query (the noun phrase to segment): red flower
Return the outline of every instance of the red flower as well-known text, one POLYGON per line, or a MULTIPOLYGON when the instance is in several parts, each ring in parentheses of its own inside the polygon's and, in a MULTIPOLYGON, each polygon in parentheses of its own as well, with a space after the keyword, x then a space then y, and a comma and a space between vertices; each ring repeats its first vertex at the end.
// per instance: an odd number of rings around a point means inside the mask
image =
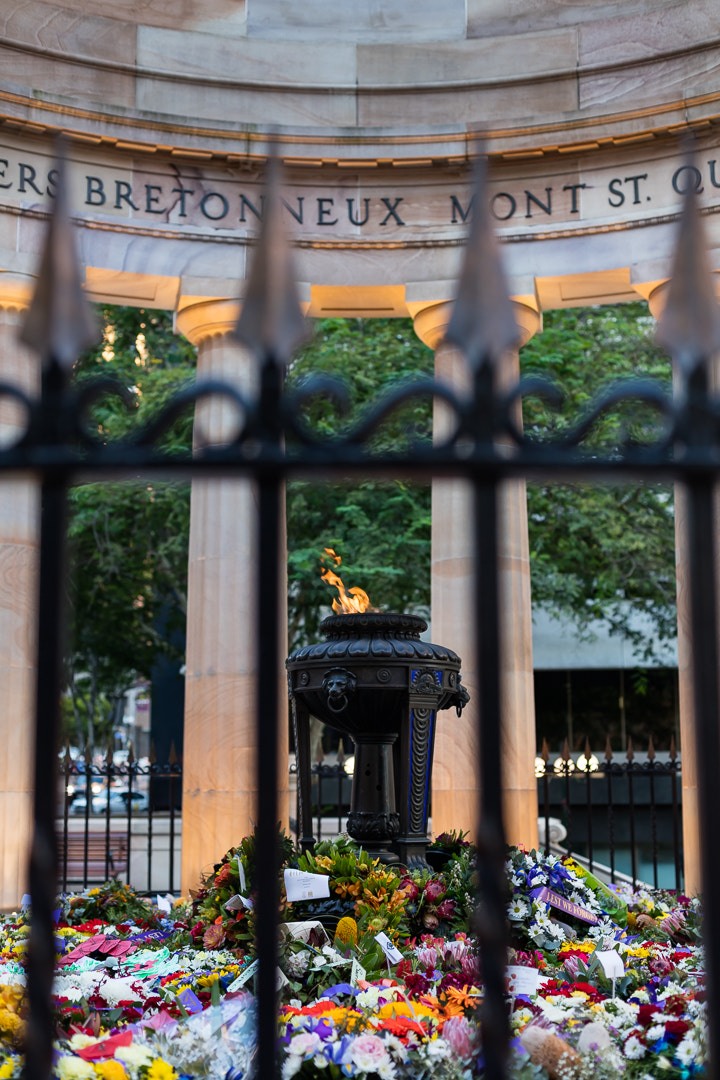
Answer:
POLYGON ((671 1036, 674 1038, 680 1039, 689 1029, 690 1025, 687 1021, 680 1019, 670 1019, 666 1021, 665 1030, 666 1036, 671 1036))
POLYGON ((453 917, 456 909, 456 902, 451 899, 444 899, 437 909, 438 916, 443 919, 449 919, 453 917))
POLYGON ((410 878, 406 878, 401 883, 398 890, 402 892, 407 896, 408 900, 413 901, 417 899, 419 895, 419 890, 416 884, 410 878))
POLYGON ((446 888, 443 882, 436 880, 431 880, 424 886, 424 895, 426 900, 431 903, 435 903, 443 897, 446 892, 446 888))

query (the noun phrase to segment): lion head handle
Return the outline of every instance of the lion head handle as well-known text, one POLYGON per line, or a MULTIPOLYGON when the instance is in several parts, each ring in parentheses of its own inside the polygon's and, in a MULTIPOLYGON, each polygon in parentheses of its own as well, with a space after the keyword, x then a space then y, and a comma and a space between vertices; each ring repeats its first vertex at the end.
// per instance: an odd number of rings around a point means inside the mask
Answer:
POLYGON ((470 694, 458 677, 457 688, 452 703, 456 706, 457 716, 460 717, 463 709, 470 700, 470 694))
POLYGON ((328 708, 335 713, 339 713, 345 710, 348 704, 349 698, 355 691, 357 682, 355 674, 343 668, 333 668, 325 673, 322 684, 322 690, 325 695, 328 708))

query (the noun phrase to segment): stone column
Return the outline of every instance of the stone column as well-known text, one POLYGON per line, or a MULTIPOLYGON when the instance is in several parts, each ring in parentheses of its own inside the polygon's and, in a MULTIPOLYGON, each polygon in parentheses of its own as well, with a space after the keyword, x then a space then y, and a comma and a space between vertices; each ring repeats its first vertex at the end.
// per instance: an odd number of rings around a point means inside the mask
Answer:
MULTIPOLYGON (((681 765, 684 891, 689 897, 701 892, 701 871, 695 710, 693 688, 689 564, 687 552, 687 504, 683 484, 676 484, 674 488, 678 658, 678 679, 681 765)), ((649 299, 649 310, 657 320, 661 316, 667 295, 668 283, 663 283, 652 292, 649 299)), ((716 368, 713 380, 717 389, 718 373, 716 368)))
MULTIPOLYGON (((210 870, 228 848, 250 832, 256 819, 256 648, 257 500, 254 484, 244 479, 193 480, 191 498, 183 780, 182 892, 197 887, 201 873, 210 870)), ((197 379, 216 378, 231 382, 248 394, 256 391, 256 361, 229 335, 237 320, 238 304, 227 300, 209 300, 178 307, 177 328, 198 346, 197 379)), ((218 443, 231 434, 235 423, 234 408, 217 398, 196 408, 195 441, 218 443)), ((280 821, 287 823, 288 789, 288 733, 286 685, 282 666, 281 678, 278 779, 280 821)), ((282 610, 282 626, 286 625, 286 610, 282 610)), ((287 653, 283 645, 281 662, 287 653)))
MULTIPOLYGON (((36 481, 21 477, 0 480, 0 747, 0 908, 15 908, 26 889, 31 836, 34 735, 34 689, 36 658, 36 617, 38 562, 39 486, 36 481)), ((30 298, 32 280, 0 273, 0 380, 16 386, 35 398, 40 391, 40 365, 37 356, 18 342, 18 335, 30 298)), ((21 411, 7 399, 0 398, 0 441, 10 443, 24 426, 21 411)))
MULTIPOLYGON (((431 593, 433 641, 453 648, 462 658, 462 677, 472 699, 459 719, 448 711, 439 715, 435 745, 432 793, 432 826, 434 835, 453 828, 475 831, 478 809, 477 766, 477 674, 475 670, 475 639, 472 607, 474 538, 471 531, 471 484, 462 480, 439 480, 432 483, 432 572, 431 593)), ((499 530, 501 630, 504 814, 507 842, 537 847, 537 784, 534 773, 535 731, 529 555, 525 481, 507 481, 501 485, 499 530)), ((417 335, 435 351, 435 376, 457 389, 470 388, 470 374, 464 357, 442 341, 451 306, 443 302, 421 310, 414 318, 417 335)), ((540 324, 538 313, 516 302, 516 315, 525 345, 540 324)), ((442 402, 436 402, 434 421, 436 439, 446 434, 453 419, 442 402)), ((510 383, 519 376, 518 353, 506 357, 502 377, 510 383)))

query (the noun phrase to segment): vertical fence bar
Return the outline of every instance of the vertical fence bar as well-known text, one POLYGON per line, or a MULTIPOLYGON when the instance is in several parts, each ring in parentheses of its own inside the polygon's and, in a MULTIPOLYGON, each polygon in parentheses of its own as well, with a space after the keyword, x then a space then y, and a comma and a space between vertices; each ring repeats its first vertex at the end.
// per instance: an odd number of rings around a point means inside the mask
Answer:
POLYGON ((613 760, 613 755, 609 735, 606 737, 605 758, 605 771, 607 783, 608 830, 610 870, 611 883, 615 883, 615 857, 614 834, 614 815, 612 785, 612 778, 614 765, 613 760))
POLYGON ((679 892, 681 888, 682 871, 679 832, 679 814, 677 784, 677 753, 674 734, 671 738, 670 753, 672 813, 673 841, 675 873, 675 887, 679 892))
POLYGON ((632 886, 636 889, 638 876, 637 869, 637 858, 635 820, 634 785, 635 764, 633 742, 629 737, 626 755, 626 770, 628 785, 628 807, 630 840, 631 868, 632 886))
POLYGON ((585 760, 587 819, 587 853, 589 868, 592 873, 593 868, 593 833, 592 810, 592 778, 590 761, 592 754, 588 738, 586 736, 584 755, 585 760))
MULTIPOLYGON (((151 756, 148 774, 148 807, 147 830, 147 891, 152 892, 152 866, 153 844, 153 821, 154 817, 153 798, 153 786, 154 776, 153 772, 154 758, 154 753, 151 748, 151 756)), ((168 891, 172 891, 172 873, 171 876, 170 886, 168 891)), ((170 807, 170 814, 172 814, 172 807, 170 807)))
POLYGON ((176 774, 173 770, 172 763, 169 782, 169 797, 170 801, 169 808, 169 882, 168 891, 175 892, 174 881, 174 868, 175 854, 174 850, 175 838, 175 792, 176 774))
POLYGON ((657 816, 655 782, 655 771, 656 767, 655 756, 655 752, 652 737, 650 735, 647 756, 647 765, 649 773, 650 801, 651 829, 652 858, 653 872, 653 883, 655 888, 658 888, 658 856, 657 833, 657 816))
MULTIPOLYGON (((256 936, 259 966, 256 982, 258 1026, 258 1075, 264 1080, 273 1080, 277 1070, 276 968, 277 942, 277 914, 279 902, 277 832, 276 825, 278 818, 277 775, 279 697, 280 530, 283 517, 281 503, 283 478, 279 470, 269 466, 258 474, 258 582, 257 605, 258 646, 256 728, 258 806, 257 847, 257 883, 258 891, 256 936)), ((282 387, 282 367, 269 355, 263 365, 261 379, 260 411, 267 431, 278 431, 279 415, 279 399, 282 387)))
POLYGON ((478 827, 478 867, 480 902, 477 922, 478 938, 485 990, 480 1012, 486 1080, 503 1080, 506 1071, 509 1037, 508 1017, 504 997, 505 972, 507 960, 505 913, 504 831, 502 809, 502 780, 499 598, 498 593, 498 486, 494 479, 476 478, 474 484, 475 577, 474 622, 476 629, 476 669, 478 673, 478 734, 480 793, 480 821, 478 827))
POLYGON ((720 934, 712 916, 720 903, 720 863, 715 852, 713 829, 717 814, 716 788, 720 767, 720 710, 718 676, 717 584, 714 508, 715 483, 713 478, 691 474, 686 481, 688 522, 691 633, 693 645, 692 673, 697 749, 699 820, 703 906, 707 914, 703 927, 708 990, 709 1058, 716 1074, 720 1057, 720 1049, 716 997, 720 967, 720 934))
MULTIPOLYGON (((44 478, 41 489, 40 554, 36 695, 34 785, 34 822, 29 871, 32 916, 27 955, 29 1014, 26 1047, 25 1077, 29 1080, 47 1080, 52 1069, 54 1027, 52 993, 55 960, 54 913, 57 890, 57 849, 55 831, 55 805, 57 785, 57 750, 60 722, 60 698, 62 683, 62 640, 65 585, 65 549, 67 494, 64 477, 44 478)), ((50 381, 63 376, 54 364, 44 375, 44 393, 50 381)))

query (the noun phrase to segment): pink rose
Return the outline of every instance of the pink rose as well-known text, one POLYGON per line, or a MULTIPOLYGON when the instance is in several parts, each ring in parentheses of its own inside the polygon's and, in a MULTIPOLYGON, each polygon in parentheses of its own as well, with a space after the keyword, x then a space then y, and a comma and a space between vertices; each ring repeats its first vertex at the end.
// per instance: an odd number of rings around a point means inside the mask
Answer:
POLYGON ((379 1067, 390 1063, 385 1043, 376 1035, 361 1035, 353 1041, 351 1049, 351 1057, 358 1069, 370 1073, 378 1071, 379 1067))
POLYGON ((312 1055, 322 1050, 322 1042, 319 1036, 313 1032, 302 1032, 292 1037, 288 1047, 288 1053, 304 1057, 312 1055))

